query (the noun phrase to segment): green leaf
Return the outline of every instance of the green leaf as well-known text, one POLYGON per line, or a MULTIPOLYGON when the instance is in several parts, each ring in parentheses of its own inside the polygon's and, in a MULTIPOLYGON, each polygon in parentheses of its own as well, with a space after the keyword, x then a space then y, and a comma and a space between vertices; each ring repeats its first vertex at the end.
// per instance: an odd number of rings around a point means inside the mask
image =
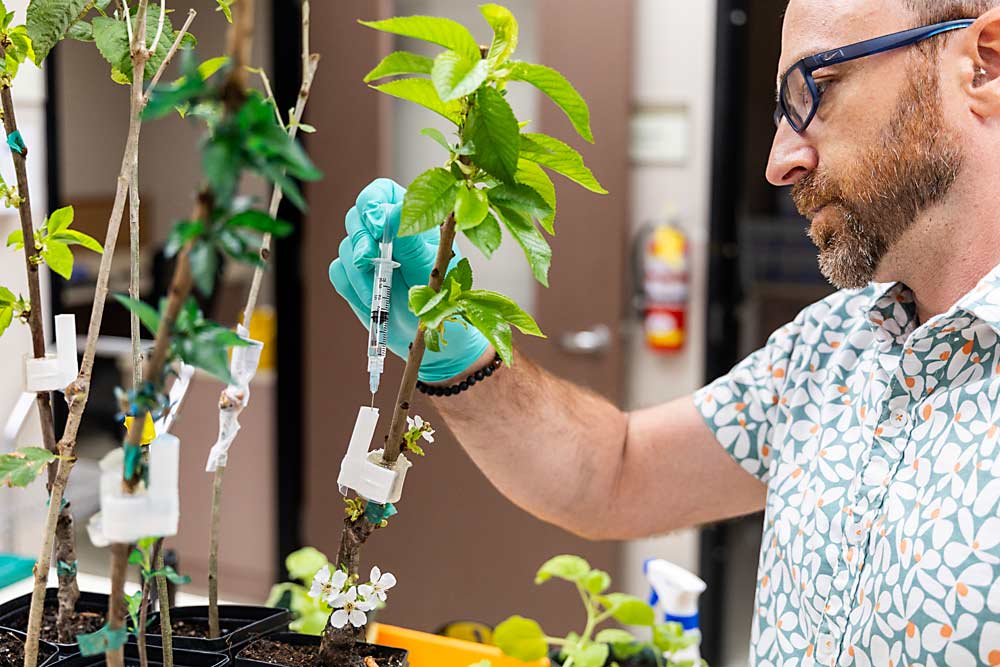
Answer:
POLYGON ((474 92, 484 83, 489 73, 489 68, 486 61, 478 58, 471 60, 454 51, 445 51, 435 58, 431 78, 438 96, 445 102, 457 100, 474 92))
MULTIPOLYGON (((131 82, 133 65, 131 57, 128 33, 124 20, 101 16, 94 19, 93 24, 94 38, 99 51, 112 67, 113 77, 118 83, 126 84, 131 82)), ((176 34, 169 16, 164 18, 164 28, 159 41, 151 51, 150 57, 144 66, 144 79, 150 79, 159 68, 176 38, 176 34)), ((159 27, 160 13, 159 5, 150 3, 146 14, 147 34, 150 40, 156 35, 159 27)), ((135 19, 137 7, 132 7, 131 16, 135 19)))
POLYGON ((510 325, 494 310, 481 307, 472 301, 462 301, 461 313, 465 320, 483 334, 493 346, 504 362, 509 366, 513 364, 513 339, 510 325))
POLYGON ((472 289, 473 281, 473 273, 470 261, 466 258, 462 258, 446 275, 445 282, 453 280, 458 284, 462 292, 467 292, 472 289))
POLYGON ((464 234, 469 240, 486 258, 490 258, 494 252, 498 249, 502 241, 502 235, 500 225, 494 216, 487 216, 482 223, 473 228, 463 230, 464 234))
POLYGON ((494 206, 514 210, 526 217, 540 219, 548 218, 554 211, 542 195, 526 184, 502 184, 488 191, 489 199, 494 206))
POLYGON ((479 6, 480 10, 486 20, 493 29, 494 35, 487 57, 490 69, 493 70, 505 62, 514 52, 518 44, 518 24, 513 14, 506 8, 496 4, 490 3, 479 6))
POLYGON ((360 24, 380 31, 417 39, 435 44, 456 51, 471 60, 482 57, 477 41, 467 28, 455 21, 447 18, 424 16, 418 16, 397 17, 379 21, 359 21, 360 24))
POLYGON ((611 579, 609 574, 603 570, 595 569, 586 574, 581 581, 581 583, 587 591, 595 595, 603 593, 611 585, 611 579))
POLYGON ((425 345, 426 349, 432 352, 441 352, 441 335, 437 330, 431 329, 425 329, 424 333, 425 345))
POLYGON ((167 566, 161 569, 154 570, 150 573, 150 577, 164 576, 169 582, 178 585, 187 585, 191 580, 189 576, 178 574, 172 566, 167 566))
POLYGON ((512 63, 510 80, 526 82, 534 86, 550 98, 565 114, 581 137, 590 143, 594 141, 590 123, 590 113, 587 103, 579 93, 563 75, 554 69, 541 65, 522 62, 512 63))
POLYGON ((16 229, 7 236, 6 244, 8 247, 12 247, 16 250, 21 250, 24 246, 24 240, 23 231, 20 229, 16 229))
POLYGON ((101 16, 93 19, 93 32, 97 48, 108 63, 122 71, 125 61, 131 68, 130 51, 127 29, 124 21, 108 17, 101 16))
POLYGON ((233 20, 231 7, 237 0, 216 0, 218 7, 217 5, 216 11, 221 11, 224 15, 228 23, 232 24, 233 20))
POLYGON ((533 275, 538 282, 544 286, 548 287, 548 272, 551 264, 552 250, 545 238, 538 229, 532 220, 520 212, 504 206, 495 206, 496 211, 507 229, 522 248, 532 270, 533 275))
POLYGON ((461 122, 462 111, 460 101, 446 102, 442 101, 431 81, 423 78, 410 78, 392 81, 371 87, 386 94, 418 104, 435 112, 457 125, 461 122))
POLYGON ((12 304, 16 302, 16 297, 7 287, 0 286, 0 306, 8 305, 12 304))
POLYGON ((447 151, 450 153, 454 152, 454 148, 449 144, 444 134, 439 129, 429 127, 421 129, 420 134, 429 137, 443 147, 447 151))
POLYGON ((151 334, 156 335, 159 328, 161 317, 160 313, 151 306, 142 301, 136 300, 121 294, 115 294, 114 298, 129 311, 136 313, 140 321, 151 334))
POLYGON ((35 447, 24 447, 14 452, 0 456, 0 482, 10 487, 24 488, 31 484, 41 473, 47 465, 56 460, 56 456, 43 448, 35 447))
POLYGON ((410 289, 408 296, 408 304, 411 310, 414 314, 419 316, 423 312, 429 311, 428 304, 441 294, 435 291, 430 287, 426 285, 415 286, 410 289))
POLYGON ((220 263, 218 254, 213 246, 208 243, 197 243, 191 247, 188 257, 192 275, 196 288, 206 297, 212 293, 220 263))
POLYGON ((538 164, 521 158, 518 162, 518 168, 515 178, 516 182, 529 186, 541 196, 551 210, 550 214, 539 219, 540 224, 550 234, 554 234, 554 222, 556 211, 556 194, 554 184, 546 172, 538 164))
POLYGON ((124 597, 126 602, 126 607, 132 622, 132 624, 134 631, 138 631, 139 619, 143 597, 143 590, 139 590, 130 595, 126 594, 124 597))
POLYGON ((535 578, 535 584, 541 584, 554 577, 573 582, 580 582, 591 570, 590 564, 583 558, 573 555, 560 555, 550 559, 540 567, 535 578))
POLYGON ((455 218, 458 230, 463 231, 479 225, 489 213, 489 203, 486 191, 477 188, 459 187, 458 189, 455 207, 455 218))
POLYGON ((50 234, 49 239, 55 241, 64 243, 67 245, 79 245, 98 254, 103 254, 103 246, 94 238, 84 233, 74 230, 66 230, 54 234, 50 234))
POLYGON ((50 235, 67 229, 72 223, 74 219, 74 209, 71 205, 59 209, 51 213, 45 224, 45 227, 50 235))
POLYGON ((278 238, 285 238, 294 231, 294 226, 286 221, 278 220, 261 211, 249 210, 238 214, 226 221, 225 226, 230 227, 247 229, 263 233, 269 233, 278 238))
POLYGON ((494 643, 508 656, 524 661, 535 661, 546 657, 548 648, 543 631, 536 621, 519 616, 512 616, 498 625, 495 630, 493 636, 494 643))
POLYGON ((67 245, 61 242, 50 239, 41 253, 42 258, 48 267, 57 274, 68 280, 71 278, 74 260, 72 252, 67 245))
POLYGON ((574 667, 604 667, 608 657, 610 649, 607 644, 595 643, 585 643, 582 645, 571 645, 564 648, 565 652, 569 658, 572 658, 574 667))
POLYGON ((78 21, 71 26, 67 32, 67 37, 80 41, 89 42, 95 41, 94 30, 92 25, 85 21, 78 21))
POLYGON ((397 51, 388 55, 372 70, 362 80, 367 83, 384 77, 407 74, 431 74, 435 61, 428 57, 405 51, 397 51))
POLYGON ((27 10, 27 30, 34 46, 35 55, 34 62, 40 66, 51 50, 81 14, 90 0, 32 0, 29 4, 27 10))
POLYGON ((477 166, 504 182, 513 183, 518 164, 520 135, 516 117, 507 102, 496 89, 487 86, 480 89, 477 93, 464 130, 463 139, 474 143, 476 149, 475 160, 477 166))
POLYGON ((585 165, 581 155, 571 147, 555 138, 543 134, 531 133, 521 134, 521 157, 539 164, 559 173, 589 190, 599 194, 607 194, 607 190, 604 189, 585 165))
POLYGON ((133 548, 128 557, 127 563, 131 565, 143 565, 145 562, 145 556, 141 550, 133 548))
POLYGON ((700 639, 698 633, 686 634, 684 628, 680 623, 672 622, 660 623, 653 626, 652 642, 660 651, 673 653, 682 650, 699 643, 700 639))
MULTIPOLYGON (((511 299, 504 295, 484 290, 473 290, 466 288, 459 301, 464 305, 471 303, 482 309, 491 311, 496 314, 504 321, 518 328, 522 333, 538 337, 545 337, 532 317, 524 311, 511 299)), ((469 285, 471 288, 471 267, 468 278, 469 285)))
POLYGON ((612 593, 598 598, 611 613, 614 619, 625 625, 633 625, 652 626, 655 622, 655 613, 651 606, 642 600, 630 595, 619 593, 612 593))
POLYGON ((12 306, 8 305, 0 305, 0 337, 9 327, 13 320, 14 310, 12 306))
POLYGON ((630 643, 637 640, 631 633, 621 629, 611 628, 609 629, 601 630, 595 637, 594 641, 600 643, 609 644, 630 643))
POLYGON ((427 171, 417 177, 409 187, 404 198, 398 236, 411 236, 440 226, 454 209, 458 187, 455 177, 448 170, 436 168, 427 171))
POLYGON ((169 258, 174 256, 188 243, 201 236, 204 231, 204 223, 200 221, 183 221, 176 224, 171 231, 164 249, 165 255, 169 258))

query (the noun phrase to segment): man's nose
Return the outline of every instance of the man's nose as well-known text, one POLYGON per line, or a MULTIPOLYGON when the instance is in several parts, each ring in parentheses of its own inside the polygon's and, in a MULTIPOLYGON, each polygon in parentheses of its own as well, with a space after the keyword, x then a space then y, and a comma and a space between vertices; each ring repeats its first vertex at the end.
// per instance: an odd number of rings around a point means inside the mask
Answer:
POLYGON ((794 185, 802 178, 816 169, 818 165, 818 152, 804 136, 794 131, 786 120, 782 120, 776 131, 766 170, 767 181, 778 187, 794 185))

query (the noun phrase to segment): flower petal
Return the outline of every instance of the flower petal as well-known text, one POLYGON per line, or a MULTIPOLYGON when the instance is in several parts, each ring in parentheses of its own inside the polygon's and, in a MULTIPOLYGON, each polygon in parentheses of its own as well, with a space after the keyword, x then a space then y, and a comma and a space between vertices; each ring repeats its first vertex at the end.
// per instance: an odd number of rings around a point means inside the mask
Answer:
POLYGON ((330 618, 330 624, 335 628, 339 629, 344 627, 348 623, 349 617, 348 613, 341 609, 333 613, 330 618))
POLYGON ((389 589, 396 585, 397 581, 394 575, 388 572, 382 575, 380 582, 380 589, 384 591, 389 589))
POLYGON ((379 566, 373 566, 370 573, 370 582, 373 584, 377 584, 381 576, 381 572, 379 566))
POLYGON ((367 622, 367 617, 365 613, 359 610, 355 610, 349 613, 349 620, 352 625, 357 628, 363 627, 367 622))

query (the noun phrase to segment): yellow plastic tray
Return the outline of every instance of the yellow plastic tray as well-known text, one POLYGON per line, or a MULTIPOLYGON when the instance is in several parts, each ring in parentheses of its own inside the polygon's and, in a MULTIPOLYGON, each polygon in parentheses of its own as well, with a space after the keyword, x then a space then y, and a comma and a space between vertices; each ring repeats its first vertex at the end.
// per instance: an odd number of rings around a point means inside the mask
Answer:
POLYGON ((503 655, 499 648, 467 641, 440 636, 384 624, 377 624, 372 641, 378 644, 408 650, 410 667, 467 667, 485 659, 490 661, 493 667, 549 667, 549 661, 545 659, 529 663, 514 659, 503 655))

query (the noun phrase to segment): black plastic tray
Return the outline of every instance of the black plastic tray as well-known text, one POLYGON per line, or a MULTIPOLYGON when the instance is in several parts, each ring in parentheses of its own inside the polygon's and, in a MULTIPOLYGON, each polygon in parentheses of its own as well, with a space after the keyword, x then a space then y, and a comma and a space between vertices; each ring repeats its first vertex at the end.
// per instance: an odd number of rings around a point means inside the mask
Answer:
MULTIPOLYGON (((265 638, 276 641, 294 645, 318 646, 321 640, 320 636, 282 632, 273 634, 265 638)), ((380 665, 392 657, 402 656, 402 661, 400 667, 408 667, 408 651, 402 649, 370 644, 372 648, 372 656, 380 665)), ((243 657, 238 653, 234 661, 235 667, 275 667, 274 663, 271 663, 243 657)))
MULTIPOLYGON (((226 654, 177 649, 173 650, 174 667, 226 667, 231 663, 229 658, 226 654)), ((106 663, 105 654, 100 654, 93 656, 83 656, 79 654, 73 656, 65 657, 60 660, 58 667, 103 667, 106 663)), ((139 656, 137 644, 130 640, 124 647, 126 667, 139 667, 139 656)), ((150 667, 159 666, 163 664, 162 648, 151 646, 147 644, 147 659, 150 667)), ((53 664, 45 667, 55 667, 53 664)))
MULTIPOLYGON (((245 644, 260 636, 286 630, 293 616, 287 609, 245 605, 219 605, 221 638, 212 639, 173 635, 173 644, 174 648, 208 652, 225 653, 232 658, 245 644)), ((208 606, 187 606, 170 608, 171 621, 182 620, 208 622, 208 606)), ((159 632, 159 613, 150 615, 151 621, 147 627, 147 645, 162 646, 162 638, 159 632)))
MULTIPOLYGON (((49 654, 42 660, 38 660, 38 667, 51 667, 63 657, 57 646, 50 642, 40 640, 39 645, 39 653, 41 653, 43 646, 49 654)), ((14 629, 0 626, 0 632, 9 632, 20 637, 23 642, 26 638, 26 633, 14 629)))
MULTIPOLYGON (((15 625, 14 621, 22 615, 26 617, 30 609, 31 597, 30 593, 0 604, 0 627, 12 627, 19 630, 26 630, 26 627, 22 628, 15 625)), ((108 595, 89 592, 81 592, 76 607, 77 611, 85 611, 106 613, 108 606, 108 595)), ((79 652, 75 639, 73 643, 65 644, 51 642, 63 656, 79 652)), ((46 604, 57 604, 58 588, 47 588, 45 598, 46 604)))

